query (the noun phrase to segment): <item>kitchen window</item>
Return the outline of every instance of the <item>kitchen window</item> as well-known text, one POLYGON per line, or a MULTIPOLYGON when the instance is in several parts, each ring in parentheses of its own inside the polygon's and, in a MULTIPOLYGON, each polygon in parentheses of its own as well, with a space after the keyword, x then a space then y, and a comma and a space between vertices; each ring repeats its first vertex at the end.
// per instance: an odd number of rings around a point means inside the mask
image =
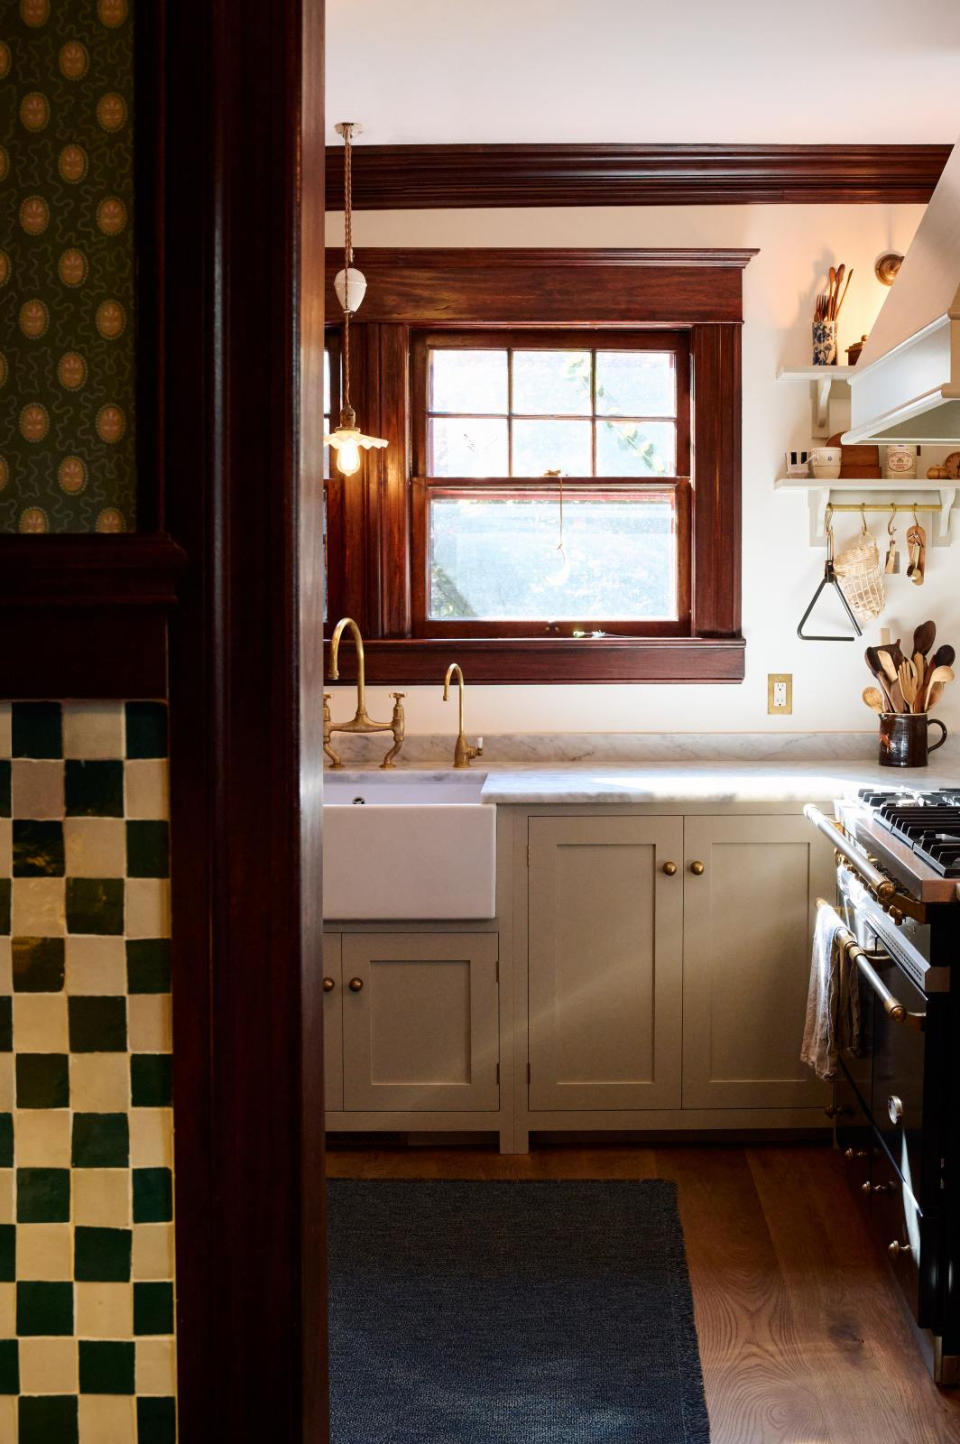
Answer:
POLYGON ((413 628, 417 636, 516 636, 679 635, 689 627, 689 354, 682 333, 472 333, 415 335, 412 352, 414 398, 412 572, 413 628))
MULTIPOLYGON (((365 250, 359 259, 369 284, 363 307, 352 323, 351 391, 363 430, 389 439, 386 450, 366 453, 360 473, 344 480, 333 467, 325 483, 329 622, 352 615, 365 636, 370 681, 386 684, 434 683, 455 659, 473 682, 740 681, 744 673, 744 645, 740 630, 740 340, 744 251, 365 250)), ((339 330, 332 326, 325 416, 336 416, 339 330)), ((343 257, 328 252, 327 315, 340 314, 331 283, 343 257)))

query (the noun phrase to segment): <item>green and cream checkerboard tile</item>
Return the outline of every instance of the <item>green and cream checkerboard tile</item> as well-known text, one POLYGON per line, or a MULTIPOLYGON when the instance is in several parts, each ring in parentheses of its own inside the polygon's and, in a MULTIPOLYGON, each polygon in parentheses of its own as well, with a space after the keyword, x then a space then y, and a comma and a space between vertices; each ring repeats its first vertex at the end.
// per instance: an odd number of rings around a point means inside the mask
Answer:
POLYGON ((0 1440, 18 1444, 172 1444, 176 1437, 169 922, 169 841, 165 709, 157 703, 0 703, 0 1440))

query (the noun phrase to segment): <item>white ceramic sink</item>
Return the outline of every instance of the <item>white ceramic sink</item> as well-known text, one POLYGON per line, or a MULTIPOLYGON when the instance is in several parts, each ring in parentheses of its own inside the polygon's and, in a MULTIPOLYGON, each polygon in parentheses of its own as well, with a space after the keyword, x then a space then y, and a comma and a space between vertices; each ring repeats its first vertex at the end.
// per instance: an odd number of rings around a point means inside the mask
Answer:
POLYGON ((496 807, 480 801, 485 773, 412 773, 327 772, 324 783, 324 867, 323 910, 325 920, 454 919, 489 918, 495 916, 496 807))

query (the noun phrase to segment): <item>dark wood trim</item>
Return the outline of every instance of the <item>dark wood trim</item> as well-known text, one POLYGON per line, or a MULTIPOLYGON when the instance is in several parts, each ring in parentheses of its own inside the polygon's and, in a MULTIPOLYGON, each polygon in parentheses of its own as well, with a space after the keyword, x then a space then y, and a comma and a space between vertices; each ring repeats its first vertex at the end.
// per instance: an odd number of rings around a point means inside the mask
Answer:
POLYGON ((693 327, 692 338, 693 449, 695 481, 694 502, 694 576, 693 631, 702 637, 738 635, 741 621, 741 327, 734 325, 693 327))
POLYGON ((165 697, 167 688, 167 615, 176 604, 178 578, 186 560, 183 551, 166 536, 57 535, 0 535, 0 695, 7 698, 119 699, 165 697))
MULTIPOLYGON (((362 261, 368 287, 358 328, 375 323, 397 323, 420 327, 527 326, 658 327, 685 326, 706 322, 730 322, 742 320, 742 270, 757 251, 743 248, 654 250, 618 249, 553 250, 444 248, 404 249, 364 248, 362 261)), ((342 264, 342 251, 327 250, 327 306, 330 314, 338 314, 332 279, 342 264)))
MULTIPOLYGON (((360 146, 354 151, 353 202, 357 209, 387 209, 748 204, 927 203, 950 152, 951 145, 545 145, 541 144, 360 146)), ((343 147, 328 147, 327 202, 330 211, 343 209, 343 147)))
MULTIPOLYGON (((471 683, 504 684, 635 683, 688 683, 736 682, 743 681, 745 644, 743 638, 641 638, 608 637, 603 639, 529 638, 512 644, 508 638, 459 638, 449 639, 366 640, 368 686, 441 684, 446 666, 455 659, 461 662, 471 683)), ((351 648, 349 662, 342 652, 341 682, 348 683, 355 678, 351 648)))
POLYGON ((212 0, 165 0, 165 282, 167 528, 189 557, 171 627, 171 745, 173 886, 175 1162, 180 1439, 186 1444, 268 1438, 283 1444, 324 1444, 326 1437, 319 825, 322 799, 319 650, 322 561, 319 530, 323 283, 316 236, 322 235, 322 0, 212 0))

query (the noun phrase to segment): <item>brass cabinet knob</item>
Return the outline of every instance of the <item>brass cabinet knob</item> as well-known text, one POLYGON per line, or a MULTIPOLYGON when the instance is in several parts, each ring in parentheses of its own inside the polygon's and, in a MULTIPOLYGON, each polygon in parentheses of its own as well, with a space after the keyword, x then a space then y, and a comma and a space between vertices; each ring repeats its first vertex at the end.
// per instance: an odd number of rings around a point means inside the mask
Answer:
POLYGON ((678 872, 677 864, 672 861, 665 861, 662 865, 662 872, 668 876, 673 876, 678 872))
POLYGON ((350 990, 356 993, 362 990, 364 985, 363 980, 357 977, 353 977, 349 982, 349 986, 350 990))
POLYGON ((696 860, 692 862, 691 861, 689 869, 691 873, 697 876, 702 876, 705 870, 705 865, 701 860, 696 860))
POLYGON ((867 1150, 863 1149, 856 1150, 852 1147, 849 1147, 844 1150, 844 1158, 849 1161, 865 1158, 867 1155, 867 1150))
POLYGON ((902 1256, 910 1256, 912 1252, 910 1243, 901 1243, 897 1241, 892 1241, 888 1247, 888 1253, 892 1259, 896 1259, 902 1256))
POLYGON ((323 991, 327 993, 331 992, 335 987, 335 980, 328 976, 323 977, 323 991))

